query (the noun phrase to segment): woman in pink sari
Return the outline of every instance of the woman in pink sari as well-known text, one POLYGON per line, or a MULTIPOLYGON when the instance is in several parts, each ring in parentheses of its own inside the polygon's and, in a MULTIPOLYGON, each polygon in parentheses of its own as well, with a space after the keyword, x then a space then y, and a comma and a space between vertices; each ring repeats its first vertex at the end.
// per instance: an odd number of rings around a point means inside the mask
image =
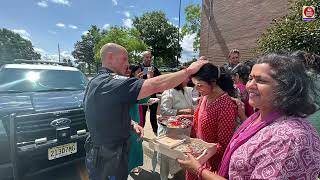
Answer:
POLYGON ((310 95, 313 89, 313 82, 308 76, 302 64, 296 59, 287 55, 269 54, 258 59, 251 72, 248 82, 246 86, 249 93, 249 103, 260 110, 247 119, 236 132, 232 138, 225 152, 218 174, 215 174, 206 169, 189 154, 189 160, 183 161, 179 160, 181 166, 196 174, 201 179, 219 180, 220 179, 317 179, 320 172, 320 138, 314 127, 304 118, 315 111, 313 100, 310 95))
POLYGON ((249 95, 246 89, 246 88, 245 84, 247 83, 251 68, 245 65, 245 64, 240 63, 237 65, 231 70, 232 78, 234 82, 235 87, 239 90, 240 94, 240 98, 243 103, 244 103, 245 109, 245 115, 248 117, 254 113, 254 109, 253 108, 249 103, 249 95))
MULTIPOLYGON (((237 112, 237 108, 234 102, 232 101, 230 96, 235 95, 235 90, 231 76, 219 70, 220 68, 212 64, 205 64, 198 72, 192 76, 192 80, 196 88, 202 96, 198 106, 194 115, 194 120, 191 132, 191 137, 198 138, 210 143, 217 143, 218 146, 216 154, 205 163, 206 168, 217 171, 226 148, 232 136, 236 126, 237 112)), ((186 176, 186 180, 192 180, 198 178, 193 174, 187 171, 186 176)))

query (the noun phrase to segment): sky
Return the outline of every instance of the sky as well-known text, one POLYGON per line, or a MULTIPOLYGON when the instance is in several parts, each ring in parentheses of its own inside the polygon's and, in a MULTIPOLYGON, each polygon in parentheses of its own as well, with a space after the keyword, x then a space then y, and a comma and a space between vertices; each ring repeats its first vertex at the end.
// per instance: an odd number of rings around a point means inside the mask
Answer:
MULTIPOLYGON (((71 53, 73 50, 75 42, 81 40, 81 35, 85 33, 92 25, 96 25, 101 29, 107 29, 113 26, 117 26, 132 27, 132 19, 136 16, 141 16, 144 12, 156 11, 160 10, 164 12, 169 21, 178 27, 179 7, 179 0, 1 0, 0 11, 0 28, 6 28, 20 34, 23 38, 31 40, 35 50, 41 54, 43 58, 58 59, 58 42, 59 44, 62 56, 72 58, 71 53)), ((190 35, 185 37, 181 43, 183 49, 181 61, 184 62, 190 60, 193 56, 197 57, 199 54, 193 52, 192 46, 194 35, 190 35)), ((201 3, 201 0, 181 0, 181 11, 180 28, 185 22, 184 9, 187 5, 201 3)))

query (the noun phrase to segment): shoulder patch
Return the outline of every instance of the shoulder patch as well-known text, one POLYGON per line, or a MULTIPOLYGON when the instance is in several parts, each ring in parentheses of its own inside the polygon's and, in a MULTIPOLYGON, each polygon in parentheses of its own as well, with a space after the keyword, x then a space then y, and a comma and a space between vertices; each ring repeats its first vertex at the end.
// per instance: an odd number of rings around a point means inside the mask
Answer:
POLYGON ((115 75, 114 74, 113 79, 124 79, 122 80, 127 79, 128 79, 128 77, 119 75, 115 75))

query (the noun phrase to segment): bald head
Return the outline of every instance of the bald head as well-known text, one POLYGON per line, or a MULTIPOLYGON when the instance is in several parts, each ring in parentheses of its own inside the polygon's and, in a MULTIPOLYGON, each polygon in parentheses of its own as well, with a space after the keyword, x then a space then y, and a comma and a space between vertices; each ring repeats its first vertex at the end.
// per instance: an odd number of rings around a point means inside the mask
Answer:
POLYGON ((114 72, 118 74, 123 75, 125 74, 127 70, 129 65, 128 62, 128 53, 126 49, 124 47, 114 43, 107 43, 101 48, 100 52, 101 62, 103 67, 106 67, 114 72))
POLYGON ((115 43, 108 43, 106 44, 101 48, 100 53, 101 61, 104 61, 107 56, 108 52, 109 53, 117 54, 124 51, 127 52, 125 48, 122 46, 115 43))
POLYGON ((143 64, 146 66, 150 66, 152 59, 152 55, 150 51, 145 51, 142 53, 143 57, 143 64))

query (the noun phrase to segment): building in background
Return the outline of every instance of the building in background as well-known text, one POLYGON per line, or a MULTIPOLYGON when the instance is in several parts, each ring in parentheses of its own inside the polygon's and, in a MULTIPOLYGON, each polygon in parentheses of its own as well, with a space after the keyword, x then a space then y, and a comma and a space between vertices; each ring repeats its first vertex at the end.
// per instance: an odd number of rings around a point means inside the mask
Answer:
POLYGON ((255 54, 256 42, 258 38, 267 28, 271 24, 273 19, 281 17, 285 15, 289 12, 289 5, 287 0, 208 0, 203 0, 202 3, 201 26, 200 41, 200 54, 208 57, 210 61, 220 65, 226 63, 228 58, 229 50, 235 48, 240 50, 241 60, 247 60, 253 58, 255 54))

